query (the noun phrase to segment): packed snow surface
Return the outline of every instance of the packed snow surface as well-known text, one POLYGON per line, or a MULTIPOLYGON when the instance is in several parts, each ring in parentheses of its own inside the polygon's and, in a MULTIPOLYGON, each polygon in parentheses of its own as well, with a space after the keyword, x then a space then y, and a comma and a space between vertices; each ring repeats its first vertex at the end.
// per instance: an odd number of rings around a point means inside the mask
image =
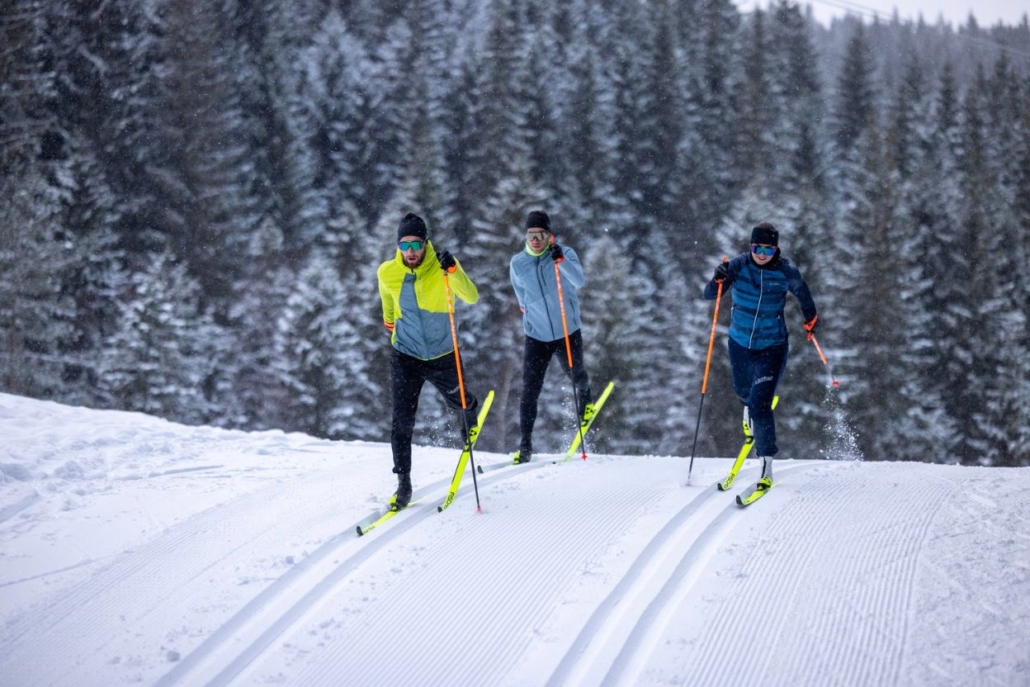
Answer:
MULTIPOLYGON (((470 470, 452 507, 438 513, 457 461, 456 450, 417 446, 414 459, 415 505, 361 538, 355 532, 395 489, 389 445, 334 442, 279 432, 250 433, 181 426, 139 414, 96 411, 0 394, 0 682, 4 687, 148 685, 507 685, 1029 685, 1030 676, 1030 518, 1030 469, 979 468, 893 462, 780 460, 773 491, 746 509, 733 498, 757 478, 756 462, 750 459, 729 493, 714 488, 731 465, 727 458, 696 458, 690 478, 685 457, 592 455, 561 464, 552 457, 478 474, 478 506, 470 470)), ((480 466, 507 461, 507 456, 476 452, 480 466)))

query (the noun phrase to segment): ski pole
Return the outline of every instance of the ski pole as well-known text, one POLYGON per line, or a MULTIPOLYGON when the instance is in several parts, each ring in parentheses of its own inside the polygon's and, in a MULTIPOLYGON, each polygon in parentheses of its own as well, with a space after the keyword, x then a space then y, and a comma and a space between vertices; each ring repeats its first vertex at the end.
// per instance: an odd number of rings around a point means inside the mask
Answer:
MULTIPOLYGON (((719 281, 717 288, 717 295, 713 317, 705 367, 703 382, 694 438, 690 460, 688 468, 687 485, 690 485, 690 479, 696 448, 703 406, 707 390, 707 385, 716 332, 718 316, 723 288, 723 281, 719 281)), ((727 262, 726 257, 723 257, 723 263, 727 262)))
POLYGON ((469 459, 472 469, 473 481, 477 507, 477 512, 482 512, 478 490, 478 483, 476 477, 476 471, 472 449, 469 439, 469 429, 467 415, 467 406, 458 341, 452 297, 449 285, 449 275, 445 270, 444 275, 444 281, 447 304, 458 379, 462 410, 462 424, 467 446, 469 450, 469 459))
MULTIPOLYGON (((565 310, 562 285, 559 267, 559 263, 565 258, 560 258, 554 262, 554 266, 561 317, 563 327, 568 366, 571 374, 573 370, 573 360, 565 310)), ((583 432, 583 426, 582 417, 577 420, 578 427, 582 459, 586 461, 587 457, 583 432)), ((579 412, 579 391, 575 383, 574 374, 572 382, 574 394, 574 400, 577 412, 579 412)))
POLYGON ((824 354, 814 334, 814 333, 809 332, 808 337, 813 343, 823 364, 826 368, 831 380, 831 387, 839 388, 839 382, 835 377, 825 355, 824 354))

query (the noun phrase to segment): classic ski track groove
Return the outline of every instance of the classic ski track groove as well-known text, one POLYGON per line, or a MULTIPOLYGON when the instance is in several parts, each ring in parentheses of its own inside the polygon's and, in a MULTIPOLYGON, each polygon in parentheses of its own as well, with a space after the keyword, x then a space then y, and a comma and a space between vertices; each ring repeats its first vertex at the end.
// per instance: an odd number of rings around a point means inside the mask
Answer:
MULTIPOLYGON (((908 620, 888 626, 882 618, 908 618, 912 610, 914 581, 923 547, 935 515, 953 485, 942 480, 915 480, 903 486, 891 509, 870 511, 862 522, 864 537, 839 544, 839 564, 832 579, 813 578, 806 570, 825 571, 825 565, 810 566, 816 550, 831 550, 839 519, 861 511, 865 489, 883 488, 882 480, 869 481, 869 470, 879 466, 865 466, 865 472, 837 468, 831 464, 815 469, 813 479, 798 485, 793 498, 811 500, 817 507, 815 518, 811 509, 780 508, 762 537, 763 545, 747 553, 740 576, 726 586, 727 602, 710 607, 717 609, 696 648, 682 658, 688 684, 739 684, 762 676, 762 685, 796 685, 812 672, 812 662, 820 663, 822 685, 896 684, 901 674, 907 642, 908 620), (862 589, 860 606, 851 609, 855 622, 845 627, 829 624, 829 614, 818 614, 817 609, 834 607, 844 598, 855 598, 854 589, 862 589), (889 557, 886 565, 871 557, 871 552, 883 550, 884 537, 898 547, 897 557, 889 557), (790 583, 772 579, 763 560, 774 554, 788 561, 775 566, 778 574, 784 574, 790 583), (805 595, 805 616, 793 611, 797 597, 805 595), (704 656, 746 657, 746 660, 699 660, 704 656), (804 542, 829 541, 823 546, 804 546, 804 542), (764 591, 772 587, 780 592, 772 599, 764 591), (762 614, 750 615, 750 609, 763 608, 762 614), (847 596, 836 593, 841 589, 852 590, 847 596)), ((637 661, 637 672, 618 684, 650 684, 659 678, 642 672, 637 661)), ((676 604, 681 614, 686 604, 676 604)))
MULTIPOLYGON (((496 547, 487 546, 476 530, 490 525, 483 520, 464 518, 460 527, 441 528, 440 537, 419 554, 418 573, 408 584, 399 584, 366 606, 367 615, 357 634, 349 626, 338 630, 349 642, 328 642, 320 648, 317 662, 299 670, 291 682, 311 687, 338 685, 340 675, 347 675, 350 684, 496 684, 504 681, 534 637, 533 629, 546 623, 553 609, 570 591, 559 586, 541 587, 536 578, 575 580, 586 564, 633 523, 628 514, 669 489, 665 473, 650 474, 618 491, 614 499, 566 499, 556 477, 570 473, 570 465, 556 466, 541 479, 551 478, 553 484, 536 483, 532 499, 512 499, 503 505, 520 516, 518 527, 514 525, 496 547), (389 623, 398 618, 406 618, 406 636, 419 638, 418 643, 405 646, 405 661, 392 665, 371 665, 362 658, 387 636, 389 623), (544 542, 549 535, 565 541, 569 536, 556 523, 590 523, 560 558, 540 555, 553 549, 544 542), (460 581, 452 580, 451 560, 475 561, 478 566, 460 581), (544 509, 531 503, 543 493, 551 498, 544 509), (490 675, 463 673, 462 668, 472 671, 490 664, 490 675), (498 602, 497 585, 507 585, 508 593, 498 602), (457 583, 466 590, 456 598, 452 587, 457 583), (415 616, 405 612, 416 604, 420 611, 415 616)), ((603 481, 603 471, 587 471, 575 478, 603 481)))
POLYGON ((180 614, 182 590, 209 585, 232 555, 259 558, 264 552, 262 541, 277 533, 302 529, 331 515, 316 504, 311 492, 330 498, 334 483, 319 475, 291 485, 275 484, 203 512, 179 524, 143 547, 119 555, 107 566, 44 607, 33 610, 0 631, 0 653, 4 658, 4 680, 14 684, 78 685, 75 677, 61 672, 68 660, 35 661, 40 644, 48 646, 79 663, 103 666, 114 656, 132 656, 139 639, 131 627, 166 622, 180 614), (241 524, 251 527, 242 538, 236 530, 241 524), (170 560, 177 562, 175 570, 161 569, 170 560))
MULTIPOLYGON (((763 638, 775 638, 773 633, 779 631, 782 620, 780 609, 783 604, 782 597, 769 602, 763 592, 764 577, 760 557, 765 552, 752 550, 742 564, 742 582, 736 581, 732 584, 734 602, 718 605, 722 612, 713 617, 710 630, 706 631, 698 651, 714 651, 725 650, 739 652, 748 657, 744 667, 738 662, 725 661, 713 662, 721 665, 693 666, 692 679, 713 680, 733 679, 742 675, 766 675, 771 657, 767 646, 762 644, 763 638), (769 610, 748 623, 741 622, 748 609, 756 608, 760 604, 769 610), (712 636, 721 631, 722 636, 712 636)), ((839 492, 848 493, 842 486, 858 480, 856 474, 847 475, 831 489, 821 483, 820 498, 824 500, 827 518, 805 522, 809 537, 822 536, 832 518, 846 503, 836 497, 839 492)), ((792 559, 789 569, 801 570, 810 557, 812 549, 800 545, 782 554, 792 559)), ((790 582, 791 593, 786 598, 794 598, 801 575, 795 575, 790 582)), ((788 514, 784 519, 792 520, 788 514)))
MULTIPOLYGON (((738 486, 722 493, 714 483, 687 505, 657 533, 624 580, 626 590, 614 589, 602 606, 618 604, 621 596, 634 593, 642 598, 642 603, 626 608, 623 623, 614 623, 604 616, 593 615, 584 630, 589 635, 580 644, 597 641, 593 636, 613 635, 610 641, 615 646, 595 646, 595 655, 580 654, 572 660, 580 661, 579 674, 564 682, 565 674, 574 670, 570 664, 560 676, 552 676, 549 685, 579 684, 630 685, 639 683, 632 673, 640 671, 639 665, 647 658, 642 649, 648 636, 661 633, 669 625, 677 596, 689 594, 698 576, 706 572, 706 565, 731 529, 731 524, 747 517, 757 505, 743 509, 734 501, 737 494, 759 478, 760 469, 741 469, 738 478, 745 477, 738 486), (665 568, 659 580, 647 578, 640 573, 663 563, 665 568), (628 624, 628 630, 612 626, 628 624), (703 502, 695 507, 694 500, 703 502), (606 665, 607 673, 600 672, 606 665)), ((813 469, 812 464, 785 467, 777 472, 778 482, 785 475, 813 469)))
MULTIPOLYGON (((335 640, 318 643, 316 664, 290 660, 291 683, 307 685, 338 685, 340 675, 346 675, 349 684, 487 684, 502 679, 523 655, 536 633, 526 629, 546 622, 569 589, 541 587, 537 579, 569 579, 571 584, 601 549, 618 540, 620 531, 633 522, 626 514, 646 507, 651 499, 671 487, 656 474, 622 488, 613 499, 601 500, 578 491, 579 499, 564 498, 558 477, 569 478, 577 469, 542 461, 518 468, 548 468, 514 499, 505 498, 504 484, 523 471, 502 472, 494 479, 480 481, 486 514, 470 517, 466 509, 449 509, 440 517, 445 524, 433 528, 433 544, 408 551, 400 538, 386 553, 387 559, 368 563, 378 576, 399 574, 402 578, 373 581, 371 598, 363 595, 361 619, 346 615, 345 606, 346 584, 327 592, 316 609, 275 647, 290 643, 306 627, 332 625, 335 640), (406 637, 423 638, 417 646, 405 646, 405 660, 389 665, 370 665, 363 658, 389 636, 389 626, 401 617, 406 623, 406 637), (538 560, 517 575, 512 562, 532 560, 537 552, 548 550, 547 537, 564 542, 570 535, 562 526, 589 530, 590 535, 577 539, 566 555, 538 560), (507 530, 505 540, 491 545, 482 528, 490 529, 490 518, 514 517, 516 511, 522 523, 507 530), (450 559, 475 561, 468 576, 452 580, 450 559), (476 656, 490 656, 491 674, 487 676, 461 673, 474 670, 476 656), (497 606, 495 595, 499 583, 513 586, 502 604, 497 606), (339 616, 316 623, 318 611, 345 614, 341 623, 339 616), (440 595, 440 588, 456 586, 460 590, 440 595), (408 583, 405 567, 418 569, 408 583), (404 562, 389 562, 402 550, 404 562), (534 504, 544 497, 547 509, 534 504), (468 665, 470 651, 475 659, 468 665)), ((277 671, 255 663, 241 682, 263 682, 277 671)), ((598 479, 596 470, 584 465, 584 479, 598 479)), ((523 490, 525 481, 507 487, 523 490)), ((270 651, 273 662, 282 656, 270 651)))
MULTIPOLYGON (((359 538, 355 531, 356 525, 370 521, 371 514, 348 527, 309 555, 302 565, 297 565, 250 601, 156 683, 155 687, 204 683, 209 686, 229 684, 251 665, 270 645, 323 599, 364 561, 388 547, 407 530, 438 513, 436 508, 446 496, 451 484, 451 476, 417 489, 412 498, 422 498, 421 502, 403 511, 382 526, 359 538), (357 547, 355 551, 340 560, 329 560, 332 555, 357 547), (287 611, 270 613, 266 609, 281 607, 284 602, 290 604, 287 611)), ((480 487, 519 474, 515 471, 479 477, 480 487)), ((471 479, 462 480, 462 489, 451 509, 463 498, 473 498, 471 479)), ((535 465, 531 463, 520 467, 522 471, 535 465)), ((547 463, 537 463, 534 467, 544 467, 547 463)))
POLYGON ((648 577, 648 569, 670 544, 670 540, 685 527, 702 518, 700 511, 711 502, 712 498, 721 494, 716 484, 712 484, 699 495, 690 501, 664 526, 660 529, 636 559, 616 586, 592 614, 547 682, 547 687, 561 687, 567 685, 583 683, 586 672, 597 667, 598 662, 606 662, 605 653, 611 643, 619 640, 626 641, 619 635, 628 634, 632 620, 627 619, 632 613, 633 605, 625 600, 647 592, 643 588, 653 576, 648 577))

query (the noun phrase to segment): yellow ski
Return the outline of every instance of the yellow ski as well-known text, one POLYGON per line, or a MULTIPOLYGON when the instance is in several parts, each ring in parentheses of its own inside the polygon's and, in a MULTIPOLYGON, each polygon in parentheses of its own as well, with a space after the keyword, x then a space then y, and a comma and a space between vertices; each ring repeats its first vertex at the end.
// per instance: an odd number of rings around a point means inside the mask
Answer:
POLYGON ((443 503, 437 508, 440 513, 452 504, 457 494, 462 478, 476 442, 494 399, 494 390, 491 390, 484 401, 479 413, 477 426, 470 431, 469 437, 462 452, 455 470, 450 489, 443 503))
POLYGON ((610 381, 596 401, 592 404, 588 404, 580 423, 580 427, 577 431, 569 447, 566 452, 562 462, 565 462, 574 456, 581 443, 581 439, 584 437, 612 391, 616 382, 610 381))
MULTIPOLYGON (((754 439, 749 426, 743 422, 743 429, 745 436, 745 441, 728 475, 723 481, 718 484, 719 491, 725 491, 729 489, 734 481, 745 460, 753 447, 754 439)), ((771 407, 774 410, 778 404, 779 397, 775 395, 771 407)))

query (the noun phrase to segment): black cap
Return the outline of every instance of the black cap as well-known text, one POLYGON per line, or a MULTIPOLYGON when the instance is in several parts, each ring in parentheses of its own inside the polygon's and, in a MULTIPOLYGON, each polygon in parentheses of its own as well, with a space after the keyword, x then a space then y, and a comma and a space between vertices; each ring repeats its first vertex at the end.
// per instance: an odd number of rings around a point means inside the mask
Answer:
POLYGON ((764 221, 753 228, 751 236, 751 244, 764 244, 774 246, 778 246, 778 231, 773 224, 764 221))
POLYGON ((545 211, 529 211, 525 224, 525 229, 538 228, 542 228, 551 234, 550 220, 548 215, 545 211))
POLYGON ((427 226, 423 219, 413 213, 408 213, 401 221, 398 230, 397 238, 399 240, 406 236, 416 236, 424 241, 427 239, 427 226))

